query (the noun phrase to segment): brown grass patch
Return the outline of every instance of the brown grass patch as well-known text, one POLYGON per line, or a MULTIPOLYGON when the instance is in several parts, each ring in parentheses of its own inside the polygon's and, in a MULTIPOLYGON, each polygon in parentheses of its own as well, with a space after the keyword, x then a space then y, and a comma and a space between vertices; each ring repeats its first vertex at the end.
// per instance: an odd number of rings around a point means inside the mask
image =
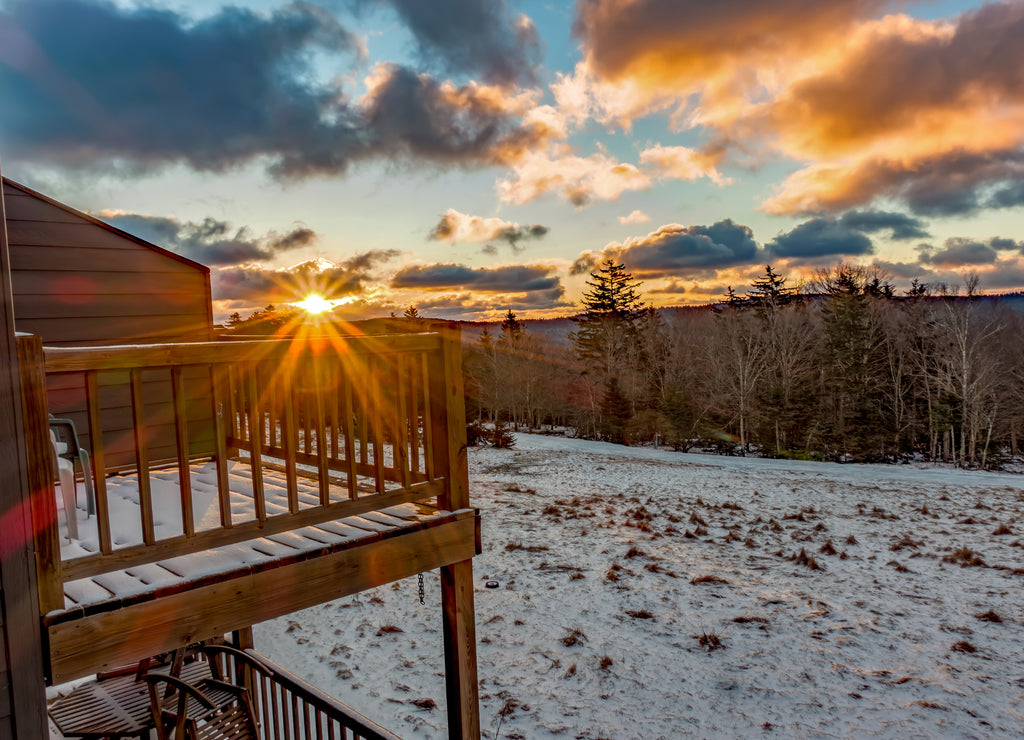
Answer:
POLYGON ((585 634, 578 628, 574 628, 568 631, 567 635, 560 639, 560 642, 567 647, 572 647, 578 645, 582 645, 587 639, 585 634))
POLYGON ((977 553, 967 546, 961 546, 960 548, 942 557, 942 562, 957 563, 964 567, 987 567, 980 554, 977 553))
POLYGON ((703 584, 707 583, 716 584, 728 584, 729 582, 727 579, 711 574, 694 577, 690 582, 692 584, 703 584))

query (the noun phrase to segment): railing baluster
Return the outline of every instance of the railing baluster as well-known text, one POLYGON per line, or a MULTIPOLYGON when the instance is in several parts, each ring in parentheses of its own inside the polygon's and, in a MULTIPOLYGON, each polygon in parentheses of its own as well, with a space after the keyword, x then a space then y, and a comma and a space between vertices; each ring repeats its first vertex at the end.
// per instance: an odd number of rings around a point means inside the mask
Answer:
POLYGON ((373 442, 375 479, 376 491, 381 494, 385 491, 384 476, 384 452, 382 408, 382 390, 380 384, 383 373, 383 366, 374 359, 368 358, 369 379, 368 392, 370 396, 369 413, 373 442))
POLYGON ((424 430, 423 434, 424 464, 428 481, 434 482, 435 478, 435 467, 434 460, 435 456, 434 437, 434 412, 432 394, 433 386, 431 382, 430 371, 431 366, 427 353, 422 353, 421 358, 421 371, 423 395, 423 416, 424 430))
POLYGON ((96 503, 97 526, 100 552, 109 555, 112 551, 112 542, 105 472, 105 449, 100 411, 98 378, 96 371, 86 371, 85 376, 87 416, 90 437, 92 473, 96 503))
POLYGON ((190 538, 195 535, 189 459, 188 424, 185 402, 185 390, 183 376, 183 367, 176 366, 171 369, 172 396, 173 400, 176 445, 179 476, 179 485, 183 532, 185 536, 190 538))
POLYGON ((284 382, 281 392, 283 407, 283 426, 282 431, 289 510, 293 513, 298 513, 299 507, 296 467, 297 433, 295 415, 296 398, 294 368, 287 368, 287 372, 282 375, 284 382))
POLYGON ((129 378, 135 447, 136 465, 138 472, 138 490, 143 540, 146 545, 155 544, 155 538, 151 484, 149 476, 149 463, 144 404, 142 392, 141 369, 131 368, 129 378))
MULTIPOLYGON (((364 391, 356 400, 356 418, 358 425, 359 449, 359 461, 364 466, 368 464, 369 424, 368 420, 371 413, 368 409, 366 394, 364 391)), ((369 358, 362 358, 358 366, 359 370, 357 379, 364 389, 372 388, 372 381, 369 358)))
POLYGON ((330 489, 329 448, 326 442, 325 404, 323 395, 326 376, 324 371, 322 358, 314 353, 311 358, 309 371, 312 377, 312 385, 314 397, 314 405, 316 432, 316 455, 318 470, 318 478, 320 503, 323 507, 330 503, 330 489))
POLYGON ((408 425, 410 436, 410 452, 411 472, 417 475, 420 471, 419 422, 419 402, 417 364, 415 354, 409 361, 408 384, 408 396, 409 400, 408 417, 408 425))
POLYGON ((212 393, 211 397, 212 415, 214 427, 215 462, 221 528, 230 528, 232 524, 227 464, 228 450, 226 442, 227 432, 226 421, 233 419, 233 405, 229 400, 234 390, 225 386, 229 378, 227 368, 212 364, 208 366, 212 393))
POLYGON ((262 451, 264 440, 264 431, 257 379, 257 367, 253 364, 249 364, 246 374, 247 411, 248 427, 250 431, 250 453, 254 506, 257 520, 265 523, 267 516, 263 476, 262 451))
POLYGON ((394 444, 393 463, 398 472, 398 476, 402 486, 407 487, 411 484, 410 469, 408 462, 409 451, 408 416, 408 409, 406 401, 406 376, 404 359, 399 355, 395 355, 395 409, 388 409, 388 416, 395 419, 396 425, 394 444))
POLYGON ((345 457, 347 464, 347 471, 348 495, 351 500, 355 500, 358 496, 358 487, 354 433, 353 428, 353 406, 352 383, 347 374, 342 374, 340 378, 341 385, 342 421, 345 444, 345 457))

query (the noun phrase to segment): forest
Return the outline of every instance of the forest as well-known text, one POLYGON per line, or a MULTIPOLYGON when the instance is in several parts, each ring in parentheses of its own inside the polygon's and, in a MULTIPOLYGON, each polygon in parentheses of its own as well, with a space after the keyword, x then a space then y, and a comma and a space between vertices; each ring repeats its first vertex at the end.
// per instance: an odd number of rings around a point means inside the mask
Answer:
POLYGON ((729 291, 728 299, 718 306, 669 312, 651 309, 625 266, 608 260, 593 272, 566 343, 532 331, 509 310, 500 326, 464 343, 468 417, 503 441, 510 429, 568 428, 577 436, 632 445, 665 444, 678 449, 839 461, 897 461, 915 458, 980 468, 998 467, 1019 454, 1024 421, 1024 317, 1001 302, 981 295, 975 275, 958 286, 916 283, 899 296, 886 276, 875 269, 846 263, 820 269, 813 278, 795 286, 768 266, 744 293, 729 291))

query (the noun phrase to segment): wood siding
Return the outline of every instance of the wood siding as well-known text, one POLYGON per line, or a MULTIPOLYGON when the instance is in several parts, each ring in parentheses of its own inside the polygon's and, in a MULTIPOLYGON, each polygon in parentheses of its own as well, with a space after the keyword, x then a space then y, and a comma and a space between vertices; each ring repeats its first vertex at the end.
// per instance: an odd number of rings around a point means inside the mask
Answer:
POLYGON ((212 319, 209 292, 209 273, 206 268, 124 234, 9 181, 4 182, 16 330, 40 335, 45 346, 75 346, 209 340, 212 336, 212 319))
MULTIPOLYGON (((212 314, 207 268, 132 237, 5 179, 3 183, 12 280, 16 330, 41 336, 44 346, 84 346, 206 341, 212 339, 212 314)), ((47 385, 52 414, 75 421, 81 444, 90 446, 84 403, 84 376, 47 385)), ((130 401, 113 395, 101 412, 124 421, 107 442, 112 452, 108 462, 112 468, 131 464, 132 460, 117 452, 117 438, 131 432, 130 401)), ((146 382, 144 401, 149 405, 171 407, 170 375, 155 373, 146 382)), ((173 456, 173 428, 148 428, 153 461, 173 456)), ((208 411, 196 411, 196 423, 210 425, 208 411)), ((186 382, 204 383, 202 378, 186 378, 186 382)))

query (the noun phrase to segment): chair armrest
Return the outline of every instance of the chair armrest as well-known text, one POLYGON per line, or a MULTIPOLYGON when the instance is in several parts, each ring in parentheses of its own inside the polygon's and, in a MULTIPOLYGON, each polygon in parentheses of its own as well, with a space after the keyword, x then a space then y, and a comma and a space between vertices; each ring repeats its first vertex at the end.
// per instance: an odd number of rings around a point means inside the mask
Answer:
POLYGON ((181 695, 179 702, 179 706, 185 702, 188 695, 192 696, 199 700, 208 710, 216 707, 213 701, 197 687, 179 678, 163 674, 157 674, 151 673, 143 676, 143 679, 149 684, 151 700, 158 701, 155 696, 158 683, 164 682, 177 689, 181 695))
POLYGON ((223 682, 226 678, 221 674, 219 665, 216 659, 216 653, 228 655, 252 669, 258 672, 263 672, 263 668, 261 664, 250 655, 236 648, 227 645, 211 644, 204 644, 200 649, 206 656, 211 666, 211 671, 215 679, 223 682))

